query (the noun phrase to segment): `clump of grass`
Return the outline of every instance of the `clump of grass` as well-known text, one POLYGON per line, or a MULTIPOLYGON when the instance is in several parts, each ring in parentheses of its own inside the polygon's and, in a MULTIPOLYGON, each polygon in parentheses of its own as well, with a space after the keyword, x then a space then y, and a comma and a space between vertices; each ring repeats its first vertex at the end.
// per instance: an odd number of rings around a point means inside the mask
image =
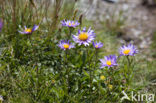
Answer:
POLYGON ((0 15, 3 19, 4 25, 0 37, 1 43, 0 70, 1 81, 0 88, 1 88, 0 93, 3 96, 4 102, 11 102, 15 103, 22 102, 28 103, 35 102, 47 102, 51 103, 56 102, 62 102, 66 103, 71 102, 77 103, 84 102, 121 102, 121 93, 124 89, 129 95, 132 90, 137 92, 137 88, 132 88, 133 71, 137 67, 135 57, 131 57, 128 53, 133 51, 129 46, 125 56, 120 57, 120 58, 114 55, 105 57, 101 62, 97 59, 102 59, 101 56, 113 54, 119 55, 117 45, 112 43, 117 42, 115 36, 109 36, 109 32, 98 31, 95 39, 94 27, 89 29, 90 23, 88 24, 82 20, 83 14, 81 14, 74 8, 76 1, 60 0, 54 0, 53 2, 50 0, 45 1, 41 0, 40 1, 30 0, 15 0, 11 2, 8 0, 2 1, 1 10, 4 11, 0 15), (96 42, 92 45, 93 40, 104 42, 103 49, 101 45, 96 42), (18 32, 25 26, 29 27, 22 30, 25 32, 18 32), (34 25, 40 27, 34 30, 34 25), (87 29, 81 28, 87 25, 87 29), (79 24, 76 20, 77 20, 81 23, 79 24), (82 30, 77 32, 78 29, 82 30))

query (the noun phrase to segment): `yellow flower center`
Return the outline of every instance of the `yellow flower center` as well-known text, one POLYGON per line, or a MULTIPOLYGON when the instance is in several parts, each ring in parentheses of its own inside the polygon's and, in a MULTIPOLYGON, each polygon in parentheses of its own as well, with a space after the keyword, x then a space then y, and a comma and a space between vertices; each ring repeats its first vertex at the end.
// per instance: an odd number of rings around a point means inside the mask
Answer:
POLYGON ((79 36, 79 39, 83 41, 86 41, 88 38, 88 34, 86 32, 82 32, 79 36))
POLYGON ((69 26, 74 25, 76 24, 74 23, 69 23, 69 26))
POLYGON ((103 76, 100 76, 100 78, 101 80, 105 80, 105 76, 101 75, 103 76))
POLYGON ((66 49, 68 49, 69 48, 69 44, 65 44, 62 46, 66 49))
POLYGON ((30 32, 28 33, 32 32, 32 29, 28 28, 24 30, 26 31, 24 32, 30 32))
POLYGON ((110 66, 111 65, 111 61, 107 61, 106 64, 110 66))
POLYGON ((130 50, 128 49, 129 50, 124 50, 123 53, 127 55, 128 53, 129 55, 130 50))
POLYGON ((98 45, 97 45, 94 47, 98 48, 98 45))

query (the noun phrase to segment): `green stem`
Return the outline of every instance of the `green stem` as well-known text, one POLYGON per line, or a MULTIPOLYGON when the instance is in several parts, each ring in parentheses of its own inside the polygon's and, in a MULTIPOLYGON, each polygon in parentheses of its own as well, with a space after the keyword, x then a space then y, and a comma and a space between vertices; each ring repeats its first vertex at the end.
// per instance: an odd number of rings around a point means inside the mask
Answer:
MULTIPOLYGON (((110 70, 112 78, 113 83, 115 82, 115 80, 114 75, 115 77, 113 67, 111 67, 110 70)), ((115 84, 113 84, 113 85, 114 85, 115 84)))
POLYGON ((66 38, 69 38, 68 41, 71 37, 72 32, 72 28, 69 27, 69 37, 66 38))
POLYGON ((90 63, 89 64, 90 77, 90 98, 92 102, 91 91, 92 93, 92 71, 90 67, 90 63))
POLYGON ((66 49, 65 54, 66 52, 65 62, 66 66, 65 64, 66 68, 67 78, 67 86, 68 96, 69 94, 70 85, 69 80, 69 74, 68 61, 68 51, 66 49))
POLYGON ((91 98, 92 94, 91 96, 92 88, 92 75, 91 62, 92 57, 89 57, 89 46, 87 49, 87 56, 89 59, 89 68, 90 80, 90 99, 92 102, 92 96, 91 98))
POLYGON ((96 65, 98 61, 98 50, 96 48, 95 53, 95 59, 94 70, 95 70, 96 65))
POLYGON ((127 70, 128 79, 127 77, 128 85, 131 81, 131 77, 130 79, 132 72, 131 68, 132 70, 131 66, 131 62, 129 58, 129 56, 125 56, 127 57, 128 65, 128 72, 127 70))
MULTIPOLYGON (((83 58, 85 51, 82 50, 81 52, 80 50, 80 54, 82 52, 81 59, 83 62, 81 66, 79 71, 80 77, 81 79, 82 74, 82 70, 85 63, 85 60, 84 62, 83 58)), ((81 80, 79 79, 78 88, 79 92, 81 88, 81 80)))
MULTIPOLYGON (((33 34, 31 34, 27 36, 29 37, 28 38, 29 40, 33 51, 31 52, 33 52, 34 60, 35 63, 34 68, 37 67, 36 70, 37 77, 38 81, 37 79, 37 86, 36 84, 37 90, 37 96, 38 96, 38 92, 39 84, 39 72, 37 64, 37 56, 35 56, 36 51, 34 46, 31 40, 31 36, 33 34)), ((36 97, 38 99, 40 97, 36 97)))
POLYGON ((125 56, 127 57, 129 68, 131 66, 131 62, 129 58, 129 56, 125 56))

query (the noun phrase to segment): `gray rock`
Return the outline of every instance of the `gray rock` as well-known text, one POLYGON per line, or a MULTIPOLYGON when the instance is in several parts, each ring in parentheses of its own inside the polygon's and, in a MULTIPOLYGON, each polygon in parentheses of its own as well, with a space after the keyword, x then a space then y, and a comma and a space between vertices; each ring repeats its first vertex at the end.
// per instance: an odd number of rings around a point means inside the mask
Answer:
POLYGON ((119 1, 117 0, 101 0, 109 3, 117 3, 119 1))

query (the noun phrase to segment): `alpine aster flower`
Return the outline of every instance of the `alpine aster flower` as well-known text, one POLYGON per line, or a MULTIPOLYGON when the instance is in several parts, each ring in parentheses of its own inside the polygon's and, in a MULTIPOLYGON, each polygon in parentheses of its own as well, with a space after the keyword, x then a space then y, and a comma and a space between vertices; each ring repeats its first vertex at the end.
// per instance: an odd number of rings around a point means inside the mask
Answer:
POLYGON ((93 42, 93 44, 94 48, 98 49, 102 47, 103 47, 103 43, 99 42, 93 42))
POLYGON ((108 68, 118 65, 117 62, 117 56, 113 55, 108 55, 110 56, 105 56, 104 59, 100 59, 101 63, 101 67, 100 68, 108 67, 108 68))
POLYGON ((138 51, 136 47, 132 44, 127 44, 129 45, 124 45, 120 47, 119 52, 121 57, 122 55, 129 56, 127 55, 133 56, 138 53, 138 51))
POLYGON ((58 45, 61 49, 65 50, 69 49, 74 48, 74 45, 73 44, 66 40, 61 40, 58 45))
POLYGON ((19 33, 24 34, 31 34, 38 29, 39 26, 38 25, 34 25, 33 28, 27 28, 25 25, 25 29, 23 31, 19 31, 19 33))
POLYGON ((83 45, 88 46, 90 42, 91 43, 95 38, 95 34, 93 30, 92 31, 90 27, 88 30, 89 31, 86 31, 86 27, 85 29, 84 27, 82 31, 78 30, 78 34, 77 35, 73 35, 73 40, 80 45, 85 44, 83 45))
POLYGON ((79 25, 80 23, 78 21, 74 21, 68 20, 67 21, 63 20, 62 22, 61 20, 62 26, 73 27, 75 27, 79 25))
POLYGON ((0 18, 0 32, 2 30, 3 24, 2 20, 0 18))

